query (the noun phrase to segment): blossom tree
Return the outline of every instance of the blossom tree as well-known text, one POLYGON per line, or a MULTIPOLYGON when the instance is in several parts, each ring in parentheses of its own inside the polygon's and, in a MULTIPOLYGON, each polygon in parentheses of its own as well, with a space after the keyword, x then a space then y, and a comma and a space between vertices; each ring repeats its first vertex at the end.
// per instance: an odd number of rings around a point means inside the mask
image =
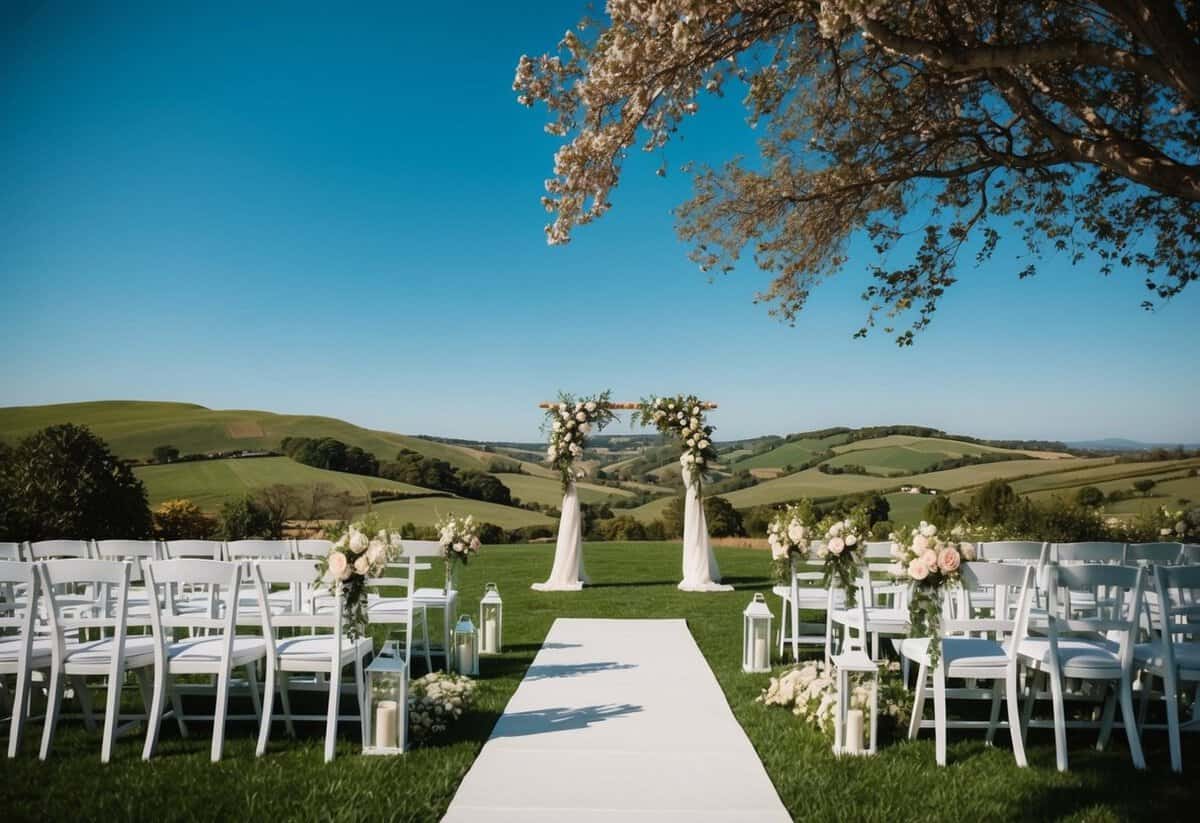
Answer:
MULTIPOLYGON (((1146 274, 1147 308, 1178 293, 1200 273, 1200 4, 1192 0, 1074 0, 607 0, 607 22, 585 20, 565 34, 555 53, 520 59, 513 87, 523 105, 546 104, 549 132, 563 138, 543 202, 553 218, 546 231, 551 244, 568 242, 574 229, 605 214, 629 149, 658 150, 699 109, 705 95, 744 94, 750 125, 761 129, 760 158, 695 169, 695 195, 677 209, 678 230, 703 270, 729 272, 746 253, 774 279, 759 296, 776 315, 793 322, 815 284, 848 268, 848 240, 863 233, 874 250, 863 335, 878 321, 904 345, 929 323, 964 254, 981 262, 992 255, 1009 224, 1035 259, 1046 248, 1063 251, 1076 263, 1091 251, 1107 276, 1116 267, 1137 267, 1146 274), (904 219, 919 206, 920 220, 904 219)), ((1025 278, 1037 270, 1032 262, 1018 272, 1025 278)))

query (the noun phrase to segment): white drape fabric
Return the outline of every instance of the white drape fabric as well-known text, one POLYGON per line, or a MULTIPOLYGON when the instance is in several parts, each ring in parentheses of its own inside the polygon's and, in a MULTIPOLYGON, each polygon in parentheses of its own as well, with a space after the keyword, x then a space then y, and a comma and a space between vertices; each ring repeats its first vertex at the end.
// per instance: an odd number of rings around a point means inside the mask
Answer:
POLYGON ((579 591, 588 580, 584 569, 582 543, 582 516, 578 494, 574 483, 570 483, 564 495, 553 566, 549 579, 542 583, 534 583, 531 588, 538 591, 579 591))
POLYGON ((697 592, 732 591, 734 587, 720 584, 720 573, 710 541, 699 488, 691 472, 685 469, 683 475, 685 486, 685 499, 682 564, 683 579, 678 586, 680 591, 697 592))

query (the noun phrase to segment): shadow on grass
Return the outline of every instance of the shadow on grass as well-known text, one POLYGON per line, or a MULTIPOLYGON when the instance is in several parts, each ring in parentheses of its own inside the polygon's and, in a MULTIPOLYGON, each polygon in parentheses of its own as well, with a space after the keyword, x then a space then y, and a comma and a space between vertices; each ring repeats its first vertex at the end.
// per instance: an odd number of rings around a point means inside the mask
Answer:
POLYGON ((529 736, 561 731, 583 729, 611 719, 641 712, 642 706, 625 703, 621 704, 596 705, 576 708, 558 707, 546 709, 505 714, 497 722, 492 732, 492 738, 529 736))

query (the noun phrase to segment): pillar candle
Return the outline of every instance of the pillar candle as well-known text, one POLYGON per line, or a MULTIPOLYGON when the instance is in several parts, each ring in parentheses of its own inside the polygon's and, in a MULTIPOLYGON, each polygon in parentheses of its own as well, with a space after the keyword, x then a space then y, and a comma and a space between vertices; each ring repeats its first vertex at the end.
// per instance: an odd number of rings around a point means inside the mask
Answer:
POLYGON ((498 649, 497 636, 498 638, 497 625, 497 621, 493 612, 488 612, 484 620, 483 629, 483 651, 490 653, 496 653, 498 649))
POLYGON ((376 709, 375 721, 376 729, 376 746, 380 748, 395 748, 398 742, 397 735, 398 705, 396 701, 386 700, 378 703, 376 709))
POLYGON ((863 751, 864 714, 862 710, 858 709, 852 709, 847 713, 846 749, 849 753, 858 754, 863 751))
POLYGON ((760 669, 769 668, 769 658, 767 638, 761 630, 756 630, 754 641, 754 651, 753 660, 755 668, 760 669))

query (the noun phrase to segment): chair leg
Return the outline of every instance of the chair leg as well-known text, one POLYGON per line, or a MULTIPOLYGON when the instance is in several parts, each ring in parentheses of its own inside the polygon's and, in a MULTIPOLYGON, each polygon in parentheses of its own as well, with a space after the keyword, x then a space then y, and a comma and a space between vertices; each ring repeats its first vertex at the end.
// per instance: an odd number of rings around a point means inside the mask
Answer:
POLYGON ((287 735, 293 739, 295 736, 295 729, 290 706, 289 685, 289 674, 280 670, 277 674, 279 696, 287 735))
POLYGON ((56 667, 52 667, 47 697, 47 704, 43 727, 43 731, 39 757, 43 761, 47 759, 50 750, 61 705, 64 687, 61 671, 56 667))
POLYGON ((1166 704, 1170 757, 1172 770, 1177 773, 1182 771, 1182 758, 1180 736, 1180 723, 1178 703, 1178 686, 1173 668, 1164 672, 1164 696, 1166 704))
MULTIPOLYGON (((1016 762, 1019 767, 1023 768, 1027 766, 1027 760, 1024 745, 1024 732, 1021 720, 1020 705, 1020 698, 1017 675, 1016 671, 1010 671, 1006 676, 1004 684, 1008 713, 1010 736, 1016 762)), ((998 680, 995 686, 999 686, 998 680)))
POLYGON ((934 683, 935 748, 937 765, 946 766, 946 737, 947 733, 946 718, 946 696, 945 673, 943 665, 939 662, 933 673, 934 683))
MULTIPOLYGON (((144 760, 149 760, 152 756, 156 747, 161 723, 166 684, 169 675, 163 671, 164 666, 156 664, 154 674, 154 683, 152 689, 152 700, 147 719, 147 731, 142 756, 144 760)), ((182 714, 176 709, 177 716, 182 714)))
POLYGON ((275 666, 268 660, 266 671, 266 679, 263 692, 263 700, 261 711, 260 727, 256 749, 256 758, 264 755, 269 736, 272 719, 276 680, 275 666))
POLYGON ((1038 682, 1040 673, 1031 670, 1026 673, 1024 696, 1021 719, 1021 735, 1026 738, 1038 694, 1038 682))
POLYGON ((210 757, 212 762, 220 762, 223 753, 224 733, 228 706, 230 671, 226 667, 218 676, 216 695, 216 700, 214 708, 214 724, 210 757))
POLYGON ((1117 699, 1117 695, 1114 690, 1106 698, 1101 717, 1101 726, 1096 746, 1097 751, 1102 751, 1106 748, 1110 738, 1113 727, 1117 699))
POLYGON ((177 725, 180 734, 182 738, 188 738, 189 732, 184 715, 182 699, 176 684, 170 674, 165 674, 164 679, 167 686, 172 704, 172 709, 177 725))
POLYGON ((1144 726, 1153 689, 1154 675, 1150 672, 1144 671, 1139 674, 1138 680, 1141 686, 1139 697, 1138 716, 1138 721, 1139 727, 1144 726))
POLYGON ((27 668, 21 668, 16 674, 15 692, 12 698, 12 702, 8 748, 7 754, 9 758, 15 758, 20 748, 30 696, 30 686, 29 682, 31 673, 27 668))
POLYGON ((919 666, 913 707, 908 736, 910 740, 916 739, 923 717, 923 713, 926 690, 927 668, 923 661, 919 666))
POLYGON ((329 685, 328 709, 324 750, 324 759, 326 763, 331 762, 334 758, 336 743, 341 681, 340 659, 334 665, 335 667, 330 676, 329 685))
POLYGON ((1145 761, 1141 746, 1139 730, 1136 720, 1132 699, 1131 680, 1127 673, 1122 677, 1119 685, 1125 734, 1127 738, 1135 768, 1140 770, 1145 768, 1145 761))
POLYGON ((106 700, 105 722, 102 745, 101 762, 106 764, 110 761, 112 749, 115 743, 117 726, 119 725, 120 698, 123 686, 125 671, 123 665, 116 665, 114 673, 110 674, 107 687, 106 700))
POLYGON ((799 609, 798 600, 792 600, 790 612, 791 624, 790 643, 793 657, 793 661, 798 662, 799 642, 798 636, 799 632, 798 628, 799 624, 799 609))
POLYGON ((91 693, 84 677, 80 675, 75 675, 70 677, 72 688, 81 708, 85 729, 90 733, 95 733, 98 729, 94 715, 94 706, 91 693))
POLYGON ((778 635, 778 647, 777 652, 781 660, 783 656, 788 616, 790 612, 788 608, 786 599, 781 599, 781 617, 778 635))
POLYGON ((1063 690, 1063 679, 1059 672, 1050 672, 1049 676, 1054 717, 1054 728, 1056 752, 1056 762, 1058 770, 1064 772, 1068 770, 1068 760, 1065 722, 1066 724, 1063 690))
POLYGON ((991 747, 994 743, 995 734, 998 726, 1001 706, 1002 690, 1002 681, 996 679, 992 681, 992 694, 988 729, 985 736, 985 745, 991 747))
POLYGON ((262 717, 262 705, 258 688, 257 675, 257 662, 248 663, 244 668, 250 693, 250 698, 256 719, 261 723, 262 717))
MULTIPOLYGON (((365 729, 365 718, 367 709, 366 705, 365 690, 365 655, 358 655, 355 659, 355 675, 356 697, 359 709, 360 729, 365 729)), ((362 741, 365 746, 368 741, 362 741)))
MULTIPOLYGON (((426 666, 426 672, 432 672, 433 670, 430 650, 429 629, 426 609, 422 608, 421 613, 421 618, 423 637, 424 658, 426 666)), ((450 648, 447 641, 445 652, 446 671, 449 671, 450 648)), ((408 663, 406 658, 406 664, 408 663)))

